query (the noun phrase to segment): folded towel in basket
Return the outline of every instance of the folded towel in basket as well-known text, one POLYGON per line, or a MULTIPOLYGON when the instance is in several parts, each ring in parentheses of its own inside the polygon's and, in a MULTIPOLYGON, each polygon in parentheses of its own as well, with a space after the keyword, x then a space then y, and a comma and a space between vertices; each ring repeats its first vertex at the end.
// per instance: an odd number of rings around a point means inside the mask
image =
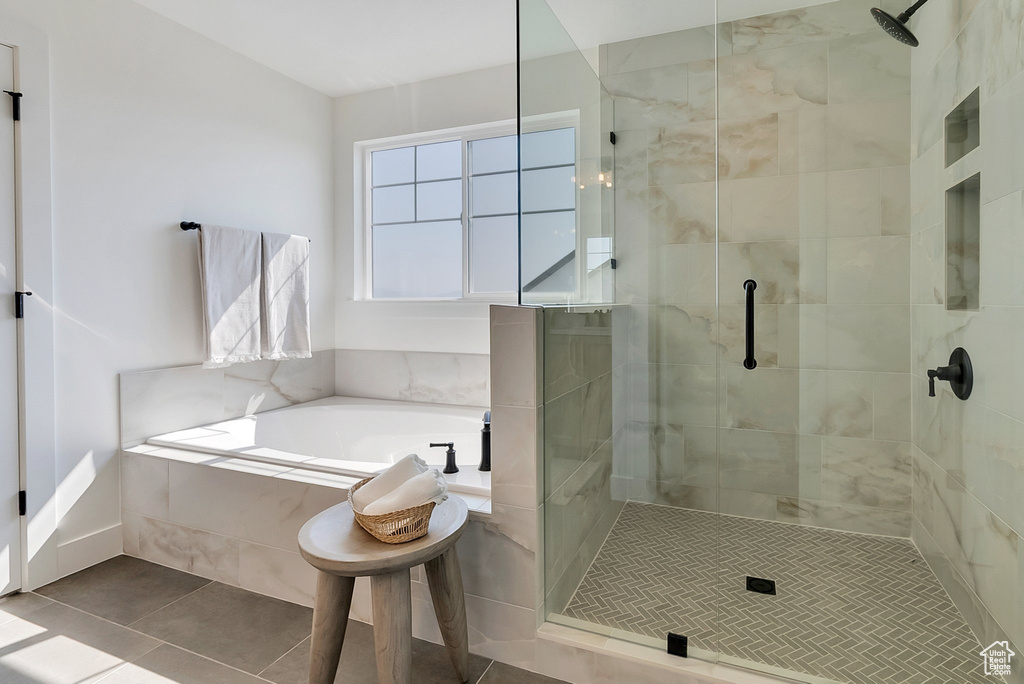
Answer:
POLYGON ((425 504, 429 502, 440 503, 447 499, 447 486, 444 478, 438 470, 433 469, 428 470, 408 480, 394 490, 365 506, 361 513, 368 515, 381 515, 425 504))
POLYGON ((409 454, 387 469, 381 472, 370 481, 354 492, 352 496, 354 508, 359 512, 363 512, 367 505, 379 498, 391 492, 408 480, 426 471, 427 467, 426 463, 415 454, 409 454))

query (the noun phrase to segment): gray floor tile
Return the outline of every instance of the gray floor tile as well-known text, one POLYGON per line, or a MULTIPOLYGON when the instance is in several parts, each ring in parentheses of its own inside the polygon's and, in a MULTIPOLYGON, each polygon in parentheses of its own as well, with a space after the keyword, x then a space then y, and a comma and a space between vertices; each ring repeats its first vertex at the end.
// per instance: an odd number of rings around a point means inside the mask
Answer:
POLYGON ((214 582, 176 602, 132 624, 133 628, 173 644, 253 674, 259 673, 311 634, 312 609, 214 582))
POLYGON ((859 534, 628 502, 564 613, 568 616, 659 639, 669 631, 689 636, 691 645, 755 663, 844 683, 864 684, 905 683, 923 675, 925 681, 967 683, 984 681, 978 655, 980 644, 910 540, 859 534), (746 575, 776 580, 777 595, 765 595, 746 590, 746 575))
POLYGON ((19 593, 0 598, 0 625, 17 617, 25 617, 31 613, 44 607, 51 604, 51 600, 33 593, 19 593))
POLYGON ((164 644, 136 660, 123 666, 102 680, 102 684, 167 684, 174 682, 185 684, 259 684, 260 679, 170 645, 164 644))
POLYGON ((4 684, 85 684, 105 676, 127 662, 136 659, 160 645, 158 641, 102 619, 57 603, 52 604, 0 625, 0 681, 4 684))
POLYGON ((208 584, 209 580, 134 558, 122 555, 86 569, 38 589, 37 593, 125 626, 208 584))
MULTIPOLYGON (((350 620, 347 630, 336 682, 340 684, 376 684, 377 679, 372 625, 350 620)), ((413 681, 417 684, 445 684, 459 682, 444 647, 430 642, 413 639, 413 681)), ((300 646, 262 673, 262 677, 278 684, 305 684, 308 680, 308 668, 310 644, 308 639, 300 646)), ((470 682, 476 682, 488 667, 489 659, 470 654, 470 682)))
POLYGON ((566 684, 563 681, 528 671, 495 661, 480 680, 478 684, 566 684))

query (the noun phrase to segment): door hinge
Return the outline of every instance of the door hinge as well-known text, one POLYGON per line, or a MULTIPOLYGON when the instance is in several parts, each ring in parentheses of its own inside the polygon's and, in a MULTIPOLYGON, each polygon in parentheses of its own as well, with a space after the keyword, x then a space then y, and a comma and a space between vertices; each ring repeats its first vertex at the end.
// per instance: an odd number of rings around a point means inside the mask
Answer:
POLYGON ((24 490, 20 490, 18 496, 19 512, 19 516, 25 516, 27 513, 27 492, 24 490))
POLYGON ((609 132, 609 139, 611 144, 614 145, 616 144, 616 135, 614 131, 609 132))
POLYGON ((33 293, 29 291, 15 291, 15 317, 18 319, 24 319, 24 298, 27 296, 31 296, 33 293))
POLYGON ((9 91, 5 90, 3 92, 11 96, 12 100, 12 113, 14 121, 21 121, 21 98, 23 97, 23 93, 14 91, 9 91))

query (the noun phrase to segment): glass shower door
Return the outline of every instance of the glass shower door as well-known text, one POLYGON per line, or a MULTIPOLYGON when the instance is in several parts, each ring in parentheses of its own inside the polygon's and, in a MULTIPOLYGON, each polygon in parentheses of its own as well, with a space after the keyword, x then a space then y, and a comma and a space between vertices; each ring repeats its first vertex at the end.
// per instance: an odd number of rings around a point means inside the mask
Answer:
MULTIPOLYGON (((976 663, 975 640, 912 540, 911 352, 911 49, 878 28, 864 0, 843 0, 752 18, 720 16, 718 73, 718 303, 720 407, 718 427, 720 660, 801 679, 847 682, 902 681, 898 665, 912 653, 926 663, 942 663, 947 645, 966 673, 976 663)), ((909 668, 921 681, 962 680, 926 664, 909 668)))

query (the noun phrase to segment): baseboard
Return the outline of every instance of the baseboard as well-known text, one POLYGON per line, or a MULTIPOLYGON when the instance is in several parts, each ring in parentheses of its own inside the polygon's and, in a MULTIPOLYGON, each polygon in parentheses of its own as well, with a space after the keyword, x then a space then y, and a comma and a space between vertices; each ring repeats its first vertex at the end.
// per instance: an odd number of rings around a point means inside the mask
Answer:
POLYGON ((66 576, 109 559, 122 553, 122 528, 120 523, 69 542, 57 546, 57 568, 59 577, 66 576))

